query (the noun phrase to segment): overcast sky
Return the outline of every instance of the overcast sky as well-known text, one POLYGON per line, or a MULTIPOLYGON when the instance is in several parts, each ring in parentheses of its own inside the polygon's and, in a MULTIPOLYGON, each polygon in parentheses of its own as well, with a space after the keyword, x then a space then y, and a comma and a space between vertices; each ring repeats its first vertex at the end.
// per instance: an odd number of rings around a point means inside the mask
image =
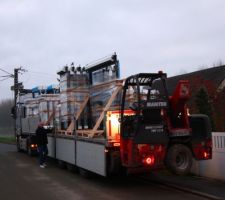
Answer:
MULTIPOLYGON (((116 52, 120 61, 122 77, 141 72, 155 72, 162 70, 171 76, 196 70, 204 66, 209 67, 220 62, 225 62, 225 0, 219 0, 137 0, 21 0, 0 0, 0 68, 12 73, 15 67, 22 66, 29 71, 19 76, 20 81, 23 81, 26 88, 31 88, 38 85, 46 85, 57 82, 56 72, 62 67, 72 62, 83 65, 116 52)), ((0 82, 0 99, 12 98, 10 87, 13 83, 12 79, 0 82)), ((0 71, 0 76, 6 76, 4 72, 0 71)))

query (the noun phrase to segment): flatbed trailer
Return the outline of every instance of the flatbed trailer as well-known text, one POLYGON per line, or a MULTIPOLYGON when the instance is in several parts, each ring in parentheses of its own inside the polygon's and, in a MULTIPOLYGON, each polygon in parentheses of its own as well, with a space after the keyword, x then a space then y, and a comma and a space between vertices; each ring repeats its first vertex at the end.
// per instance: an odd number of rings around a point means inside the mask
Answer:
POLYGON ((19 98, 14 116, 16 120, 17 151, 26 150, 30 155, 37 154, 37 148, 35 131, 39 122, 45 122, 46 126, 50 127, 48 135, 48 157, 58 160, 60 165, 70 168, 79 168, 81 172, 92 172, 103 176, 107 176, 123 172, 132 173, 140 173, 167 167, 173 172, 180 175, 188 173, 191 167, 192 159, 203 160, 211 159, 212 154, 210 122, 207 116, 199 115, 188 116, 186 104, 190 94, 188 81, 180 81, 173 96, 169 97, 166 90, 166 73, 147 73, 134 75, 124 80, 119 80, 119 63, 115 54, 98 63, 89 65, 84 68, 65 67, 59 72, 60 78, 60 93, 48 93, 44 90, 36 90, 27 98, 23 97, 23 101, 19 98), (166 93, 162 96, 153 92, 152 84, 158 80, 162 81, 166 93), (147 90, 147 94, 141 91, 147 90))
POLYGON ((49 152, 48 156, 52 158, 57 159, 62 164, 75 166, 95 173, 103 176, 107 176, 107 162, 106 147, 107 145, 105 139, 91 139, 93 140, 88 139, 71 137, 72 136, 61 136, 59 135, 55 137, 53 136, 48 136, 48 142, 49 140, 48 148, 49 152))

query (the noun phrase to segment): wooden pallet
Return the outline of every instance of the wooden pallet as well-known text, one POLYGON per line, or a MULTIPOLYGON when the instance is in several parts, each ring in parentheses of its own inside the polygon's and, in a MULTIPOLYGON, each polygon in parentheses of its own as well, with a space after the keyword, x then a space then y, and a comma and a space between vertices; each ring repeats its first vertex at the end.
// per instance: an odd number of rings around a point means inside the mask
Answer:
POLYGON ((104 134, 104 130, 101 130, 93 131, 93 129, 90 129, 86 130, 76 130, 77 137, 78 136, 86 138, 91 138, 101 136, 104 134))

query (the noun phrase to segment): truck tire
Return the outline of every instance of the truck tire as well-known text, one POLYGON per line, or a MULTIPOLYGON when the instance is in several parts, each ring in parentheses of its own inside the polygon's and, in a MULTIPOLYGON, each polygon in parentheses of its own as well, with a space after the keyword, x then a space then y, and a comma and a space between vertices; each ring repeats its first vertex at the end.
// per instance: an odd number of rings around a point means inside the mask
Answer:
POLYGON ((190 150, 187 146, 181 144, 177 144, 172 146, 171 146, 168 151, 166 157, 166 165, 169 170, 173 173, 177 175, 185 175, 189 173, 192 165, 192 154, 190 150))

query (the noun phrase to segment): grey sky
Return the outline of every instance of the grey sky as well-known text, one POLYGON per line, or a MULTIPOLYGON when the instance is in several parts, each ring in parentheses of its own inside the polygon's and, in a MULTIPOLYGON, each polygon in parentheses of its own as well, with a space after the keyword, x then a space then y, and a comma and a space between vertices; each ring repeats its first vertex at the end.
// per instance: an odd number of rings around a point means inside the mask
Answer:
MULTIPOLYGON (((117 51, 120 62, 122 78, 140 72, 156 72, 160 70, 167 72, 169 76, 175 75, 185 71, 189 72, 197 69, 202 66, 210 66, 219 61, 225 61, 225 0, 159 0, 155 1, 151 0, 66 0, 0 0, 0 67, 12 73, 14 67, 24 66, 29 72, 19 76, 20 80, 24 82, 26 89, 35 86, 56 83, 56 72, 63 66, 72 62, 83 65, 117 51)), ((0 83, 0 99, 11 98, 12 94, 9 89, 14 80, 10 79, 0 83)), ((0 71, 0 77, 6 74, 0 71)))

